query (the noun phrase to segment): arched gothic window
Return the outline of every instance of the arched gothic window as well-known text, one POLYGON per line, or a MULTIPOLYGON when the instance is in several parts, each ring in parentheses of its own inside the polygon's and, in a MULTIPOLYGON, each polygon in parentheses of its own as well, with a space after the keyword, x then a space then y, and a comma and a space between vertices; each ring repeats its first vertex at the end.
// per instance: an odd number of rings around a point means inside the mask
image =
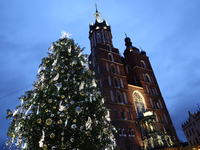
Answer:
POLYGON ((145 111, 145 102, 143 96, 141 95, 142 94, 137 91, 136 91, 134 92, 133 93, 133 101, 134 101, 137 112, 138 117, 139 116, 143 116, 143 114, 145 111))
POLYGON ((150 83, 151 83, 151 80, 149 75, 147 74, 145 74, 146 81, 150 83))
POLYGON ((120 112, 121 119, 125 120, 124 119, 126 118, 125 113, 123 109, 121 109, 120 112))
POLYGON ((111 47, 108 43, 107 45, 107 49, 108 51, 112 51, 111 48, 111 47))
POLYGON ((119 103, 123 103, 122 96, 120 92, 118 90, 116 93, 117 100, 119 103))
POLYGON ((108 57, 110 61, 114 61, 113 56, 113 55, 109 53, 108 56, 108 57))
POLYGON ((116 73, 116 70, 114 65, 111 65, 111 71, 112 73, 116 73))
POLYGON ((165 123, 164 122, 163 118, 160 114, 158 115, 161 123, 165 123))
POLYGON ((118 128, 119 132, 119 135, 122 136, 123 136, 123 130, 124 130, 122 126, 120 126, 119 130, 118 128))
POLYGON ((127 113, 129 121, 130 120, 132 120, 131 115, 129 109, 127 109, 127 113))
POLYGON ((101 38, 99 30, 97 33, 97 42, 101 42, 101 38))
POLYGON ((94 56, 93 61, 93 67, 95 67, 96 59, 94 56))
POLYGON ((118 119, 118 113, 116 108, 114 108, 114 110, 115 118, 118 119))
POLYGON ((146 68, 147 68, 145 63, 142 59, 141 61, 141 67, 146 68))
POLYGON ((128 65, 126 65, 126 71, 128 74, 131 70, 130 66, 128 65))
POLYGON ((109 39, 108 32, 105 32, 105 39, 108 43, 109 41, 109 39))
POLYGON ((114 86, 119 88, 119 82, 117 78, 115 77, 113 78, 114 86))
POLYGON ((132 128, 128 128, 129 136, 133 136, 133 129, 132 128))
POLYGON ((92 52, 92 56, 94 56, 95 50, 93 47, 92 52))

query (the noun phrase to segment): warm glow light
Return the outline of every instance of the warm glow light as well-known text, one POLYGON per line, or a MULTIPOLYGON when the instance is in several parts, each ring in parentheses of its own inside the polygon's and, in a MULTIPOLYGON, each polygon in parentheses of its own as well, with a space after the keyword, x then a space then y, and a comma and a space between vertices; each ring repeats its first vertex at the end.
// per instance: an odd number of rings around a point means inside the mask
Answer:
POLYGON ((153 115, 154 114, 150 111, 146 111, 144 114, 144 117, 153 115))
POLYGON ((107 29, 107 27, 104 27, 104 29, 107 29))
POLYGON ((96 28, 97 29, 99 29, 98 25, 96 28))

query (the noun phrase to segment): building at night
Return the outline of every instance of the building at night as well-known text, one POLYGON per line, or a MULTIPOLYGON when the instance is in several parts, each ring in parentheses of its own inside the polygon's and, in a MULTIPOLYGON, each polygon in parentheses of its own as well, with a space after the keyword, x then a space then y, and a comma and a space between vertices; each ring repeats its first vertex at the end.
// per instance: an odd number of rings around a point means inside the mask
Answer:
POLYGON ((123 55, 125 56, 121 56, 118 49, 114 47, 112 40, 111 26, 109 26, 105 20, 101 19, 100 14, 96 8, 95 19, 95 23, 90 23, 89 37, 91 48, 91 53, 89 57, 91 63, 89 67, 96 72, 96 76, 102 95, 107 96, 105 104, 110 110, 110 114, 111 122, 118 131, 115 135, 117 146, 123 150, 156 149, 178 149, 179 144, 177 135, 172 122, 160 90, 155 76, 148 57, 145 52, 133 46, 130 38, 125 36, 125 49, 123 55))
POLYGON ((188 142, 190 149, 195 150, 200 150, 200 112, 198 109, 197 113, 191 114, 188 110, 189 116, 188 120, 187 120, 182 124, 182 128, 184 132, 186 138, 188 142))

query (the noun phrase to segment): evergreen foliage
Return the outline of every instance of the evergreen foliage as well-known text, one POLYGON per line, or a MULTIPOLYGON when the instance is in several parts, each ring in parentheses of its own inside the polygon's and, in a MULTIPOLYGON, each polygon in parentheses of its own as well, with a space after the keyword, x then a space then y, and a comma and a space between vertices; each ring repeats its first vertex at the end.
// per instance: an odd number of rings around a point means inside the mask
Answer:
POLYGON ((109 149, 113 149, 115 143, 113 135, 114 131, 114 127, 110 125, 109 111, 105 106, 103 98, 97 87, 95 78, 94 77, 95 73, 87 68, 87 56, 80 53, 84 50, 73 42, 75 41, 65 36, 56 42, 49 48, 50 52, 47 57, 43 58, 37 74, 37 81, 34 82, 33 90, 27 92, 19 98, 21 103, 13 112, 8 109, 7 114, 8 114, 7 119, 11 118, 11 123, 8 132, 8 140, 6 143, 9 149, 43 150, 59 150, 63 149, 70 150, 90 150, 109 149))

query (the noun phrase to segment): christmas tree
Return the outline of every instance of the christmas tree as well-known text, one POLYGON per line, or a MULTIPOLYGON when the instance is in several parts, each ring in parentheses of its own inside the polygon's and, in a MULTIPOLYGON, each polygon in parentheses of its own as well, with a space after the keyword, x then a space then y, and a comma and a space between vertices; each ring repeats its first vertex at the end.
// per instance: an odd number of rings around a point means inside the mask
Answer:
POLYGON ((59 150, 63 149, 70 150, 88 150, 113 149, 115 145, 113 134, 114 128, 110 124, 109 112, 104 103, 104 98, 97 87, 95 78, 94 77, 95 73, 87 68, 87 55, 82 55, 83 48, 82 48, 77 44, 75 44, 73 39, 69 39, 68 34, 64 32, 63 36, 57 41, 53 43, 49 49, 50 52, 47 57, 43 58, 38 70, 37 79, 34 83, 32 90, 28 91, 18 99, 22 102, 13 112, 8 109, 7 112, 7 119, 11 118, 11 123, 7 133, 8 137, 6 144, 10 149, 40 150, 59 150))

